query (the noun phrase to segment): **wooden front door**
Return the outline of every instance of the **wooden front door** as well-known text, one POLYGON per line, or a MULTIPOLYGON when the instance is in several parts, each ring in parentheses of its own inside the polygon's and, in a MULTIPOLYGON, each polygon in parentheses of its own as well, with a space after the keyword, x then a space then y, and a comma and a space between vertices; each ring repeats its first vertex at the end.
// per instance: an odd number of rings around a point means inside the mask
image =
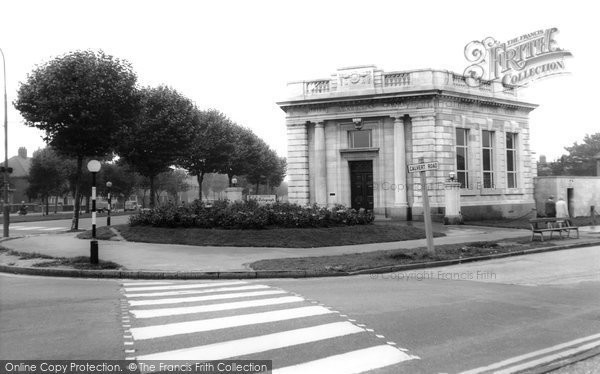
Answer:
POLYGON ((368 210, 373 210, 373 170, 372 161, 349 161, 351 184, 351 207, 357 210, 362 208, 368 210))

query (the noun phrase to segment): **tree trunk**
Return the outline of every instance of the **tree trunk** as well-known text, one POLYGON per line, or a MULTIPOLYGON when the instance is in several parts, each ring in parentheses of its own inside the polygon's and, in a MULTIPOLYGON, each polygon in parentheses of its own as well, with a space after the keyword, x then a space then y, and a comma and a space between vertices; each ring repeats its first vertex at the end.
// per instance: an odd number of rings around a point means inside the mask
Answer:
POLYGON ((150 209, 154 209, 155 207, 155 190, 154 181, 154 177, 153 175, 149 177, 150 187, 150 199, 149 203, 150 205, 150 209))
POLYGON ((199 185, 199 200, 202 201, 203 196, 202 187, 204 176, 205 173, 203 172, 199 172, 197 176, 197 180, 199 185))
POLYGON ((85 202, 86 200, 85 207, 85 213, 90 213, 90 196, 85 196, 85 202))
POLYGON ((259 193, 259 182, 257 182, 256 185, 256 190, 255 194, 258 195, 259 193))
POLYGON ((49 215, 49 196, 46 196, 45 203, 45 215, 49 215))
POLYGON ((73 217, 72 219, 71 230, 78 230, 78 226, 80 206, 80 195, 81 193, 80 188, 82 172, 83 157, 78 155, 77 160, 77 166, 75 182, 74 211, 73 217))
POLYGON ((233 180, 233 174, 228 174, 228 187, 233 187, 232 178, 233 180))
POLYGON ((55 199, 54 210, 54 214, 57 214, 58 201, 58 197, 57 195, 55 199))

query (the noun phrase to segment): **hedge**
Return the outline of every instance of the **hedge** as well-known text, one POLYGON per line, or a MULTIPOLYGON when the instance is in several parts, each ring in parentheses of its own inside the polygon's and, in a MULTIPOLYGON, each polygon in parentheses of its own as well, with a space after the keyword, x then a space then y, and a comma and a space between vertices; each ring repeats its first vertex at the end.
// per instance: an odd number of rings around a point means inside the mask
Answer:
POLYGON ((188 205, 180 206, 168 204, 149 210, 145 210, 131 216, 129 222, 131 226, 180 227, 188 227, 234 229, 262 229, 270 227, 299 228, 361 225, 373 223, 374 218, 371 211, 349 209, 341 205, 336 205, 330 209, 316 206, 303 206, 287 203, 278 203, 271 205, 258 205, 257 201, 237 202, 218 201, 210 206, 201 201, 197 200, 188 205))

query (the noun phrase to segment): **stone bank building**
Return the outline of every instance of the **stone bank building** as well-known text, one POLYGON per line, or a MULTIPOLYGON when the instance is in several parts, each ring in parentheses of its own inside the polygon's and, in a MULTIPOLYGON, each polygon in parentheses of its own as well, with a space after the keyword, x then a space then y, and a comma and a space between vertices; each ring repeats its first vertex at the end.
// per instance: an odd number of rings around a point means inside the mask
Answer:
POLYGON ((398 72, 385 72, 372 65, 339 69, 329 78, 288 83, 288 96, 278 104, 286 114, 288 149, 289 200, 302 205, 315 203, 325 207, 341 204, 355 208, 372 209, 377 216, 401 219, 417 219, 424 214, 419 173, 408 173, 407 165, 424 161, 439 161, 439 170, 427 172, 431 210, 434 215, 444 215, 444 183, 452 172, 460 184, 461 213, 467 218, 520 216, 531 211, 535 204, 533 179, 537 169, 530 150, 528 115, 537 106, 518 100, 516 90, 496 82, 483 82, 477 87, 470 87, 463 76, 450 72, 430 69, 398 72))

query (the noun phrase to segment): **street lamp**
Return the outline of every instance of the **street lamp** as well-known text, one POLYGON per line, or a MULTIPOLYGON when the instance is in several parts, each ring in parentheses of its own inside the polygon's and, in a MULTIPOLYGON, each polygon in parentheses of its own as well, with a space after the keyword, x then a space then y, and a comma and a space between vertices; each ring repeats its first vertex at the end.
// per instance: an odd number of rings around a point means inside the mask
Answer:
POLYGON ((90 160, 87 165, 88 170, 92 173, 92 239, 90 245, 90 263, 94 264, 98 264, 98 243, 96 239, 96 173, 100 171, 101 165, 98 160, 90 160))
POLYGON ((8 175, 9 171, 8 164, 8 131, 7 108, 7 97, 6 76, 5 57, 1 48, 0 53, 2 55, 3 65, 4 89, 4 115, 5 149, 4 173, 3 174, 4 190, 3 219, 4 217, 3 226, 3 236, 8 238, 9 234, 9 223, 10 207, 8 202, 9 196, 9 184, 8 175))
POLYGON ((108 199, 108 203, 107 222, 107 226, 110 226, 111 224, 111 191, 112 183, 109 181, 105 183, 108 190, 107 195, 108 199))

